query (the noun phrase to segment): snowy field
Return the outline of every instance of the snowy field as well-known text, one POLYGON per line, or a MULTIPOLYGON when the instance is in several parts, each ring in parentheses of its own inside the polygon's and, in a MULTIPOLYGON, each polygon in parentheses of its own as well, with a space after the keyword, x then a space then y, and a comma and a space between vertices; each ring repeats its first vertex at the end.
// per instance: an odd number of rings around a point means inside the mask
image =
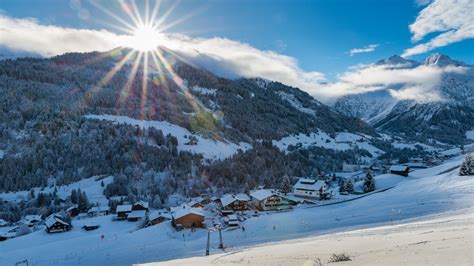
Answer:
POLYGON ((147 266, 158 265, 284 265, 290 266, 294 265, 317 266, 317 260, 326 265, 333 253, 345 253, 350 256, 351 261, 337 263, 337 265, 462 265, 474 265, 474 217, 471 212, 463 213, 431 218, 423 221, 412 222, 351 231, 295 240, 278 242, 254 247, 235 252, 217 254, 206 257, 196 257, 167 261, 163 263, 154 263, 146 264, 147 266))
POLYGON ((472 131, 467 131, 466 134, 466 138, 469 139, 474 140, 474 130, 470 130, 472 131))
POLYGON ((367 150, 372 156, 377 157, 383 154, 383 151, 370 144, 370 140, 367 136, 351 133, 341 132, 336 134, 335 138, 331 138, 327 133, 320 131, 316 133, 306 134, 302 133, 285 137, 279 140, 272 141, 274 142, 272 143, 282 151, 287 151, 289 144, 294 146, 300 143, 304 147, 313 146, 340 151, 352 150, 357 147, 358 148, 367 150))
MULTIPOLYGON (((432 175, 428 171, 425 176, 409 177, 397 181, 395 187, 384 192, 374 194, 358 199, 338 204, 309 208, 302 206, 286 212, 270 213, 262 212, 260 216, 251 218, 241 223, 246 230, 237 229, 222 232, 227 255, 258 244, 320 235, 332 233, 425 219, 434 215, 446 215, 452 212, 473 214, 474 208, 474 179, 470 177, 457 176, 458 168, 438 175, 432 175)), ((202 229, 195 232, 188 230, 175 232, 169 222, 139 230, 134 222, 112 222, 112 216, 106 216, 73 221, 74 229, 69 232, 50 235, 43 231, 37 231, 28 235, 8 240, 0 243, 0 265, 12 265, 19 261, 27 259, 30 265, 128 265, 136 263, 156 262, 204 255, 206 243, 207 231, 202 229), (86 232, 80 228, 82 224, 89 221, 98 223, 102 226, 97 230, 86 232)), ((211 255, 223 252, 218 249, 218 233, 211 233, 211 255)), ((411 242, 416 243, 420 237, 412 237, 411 242)), ((445 172, 442 168, 433 172, 445 172)), ((330 250, 335 253, 340 250, 330 250)))
POLYGON ((152 127, 162 131, 164 135, 170 134, 176 137, 178 141, 178 150, 189 151, 198 154, 203 154, 204 157, 208 159, 223 159, 231 156, 237 152, 240 149, 244 151, 252 147, 250 144, 242 142, 238 144, 227 142, 212 140, 190 132, 190 131, 184 128, 166 121, 150 121, 134 119, 126 116, 106 115, 96 115, 90 114, 85 116, 86 118, 109 121, 118 124, 125 124, 134 126, 138 126, 142 128, 148 128, 152 127), (195 136, 198 141, 197 145, 185 145, 189 140, 189 136, 195 136))

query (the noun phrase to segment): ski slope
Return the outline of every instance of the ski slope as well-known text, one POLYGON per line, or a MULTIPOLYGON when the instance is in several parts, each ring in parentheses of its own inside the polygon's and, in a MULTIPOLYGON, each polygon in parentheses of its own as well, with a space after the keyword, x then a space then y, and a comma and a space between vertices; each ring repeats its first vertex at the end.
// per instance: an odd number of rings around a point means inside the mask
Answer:
MULTIPOLYGON (((386 191, 343 203, 312 208, 299 207, 287 212, 270 213, 262 212, 259 217, 252 217, 242 223, 246 230, 223 231, 223 237, 227 252, 234 252, 258 244, 325 234, 330 233, 386 225, 394 222, 398 223, 415 219, 425 219, 430 216, 462 211, 472 215, 474 210, 474 178, 470 176, 458 176, 457 168, 446 173, 406 178, 397 183, 395 187, 386 191)), ((27 258, 30 264, 39 265, 126 265, 204 255, 207 235, 207 230, 174 232, 169 222, 136 231, 135 223, 111 221, 111 216, 73 221, 74 228, 71 232, 49 235, 42 231, 0 243, 0 265, 10 265, 27 258), (89 220, 98 222, 101 226, 100 230, 87 232, 80 229, 80 224, 89 220), (101 235, 106 236, 102 240, 101 235)), ((211 255, 222 252, 217 248, 218 234, 214 232, 211 236, 211 255)))
POLYGON ((208 265, 283 265, 287 266, 316 265, 318 260, 324 265, 328 265, 332 254, 346 253, 352 261, 342 262, 333 265, 392 265, 396 266, 403 265, 474 265, 474 217, 468 213, 458 213, 460 214, 443 215, 425 220, 400 224, 396 222, 392 225, 350 231, 300 239, 279 242, 255 246, 238 252, 219 253, 208 256, 194 257, 156 263, 144 264, 149 266, 156 265, 191 265, 195 266, 208 265))
POLYGON ((106 115, 99 115, 90 114, 83 116, 89 119, 94 119, 108 121, 118 124, 124 124, 141 127, 146 129, 152 127, 162 131, 164 135, 170 134, 176 137, 178 141, 178 150, 187 151, 198 154, 202 154, 205 158, 214 160, 219 159, 224 159, 233 155, 240 149, 244 151, 249 149, 252 147, 250 144, 242 142, 237 144, 227 141, 218 141, 202 137, 202 136, 192 133, 185 128, 165 121, 151 121, 134 119, 126 116, 106 115), (195 136, 199 142, 195 145, 185 145, 189 140, 189 136, 195 136))

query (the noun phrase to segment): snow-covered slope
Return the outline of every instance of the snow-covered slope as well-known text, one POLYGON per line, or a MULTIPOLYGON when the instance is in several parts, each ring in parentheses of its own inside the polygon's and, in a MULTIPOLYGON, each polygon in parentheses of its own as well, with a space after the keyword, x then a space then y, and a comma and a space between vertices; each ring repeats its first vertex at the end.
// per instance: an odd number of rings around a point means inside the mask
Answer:
MULTIPOLYGON (((104 195, 103 191, 108 184, 112 183, 113 179, 113 176, 94 176, 77 182, 66 185, 58 186, 49 186, 42 188, 32 188, 36 195, 41 192, 44 193, 53 193, 56 187, 58 197, 65 200, 71 195, 71 191, 80 189, 86 193, 90 203, 98 203, 103 206, 108 206, 108 199, 104 195), (103 181, 104 186, 100 186, 103 181)), ((30 191, 18 191, 16 192, 4 192, 0 193, 0 199, 9 202, 19 202, 22 200, 26 200, 30 191)))
POLYGON ((383 151, 370 144, 370 137, 362 134, 357 134, 344 132, 340 132, 336 134, 335 138, 333 138, 326 133, 320 131, 320 132, 308 134, 298 134, 285 137, 279 140, 273 141, 273 144, 283 151, 287 151, 290 145, 296 146, 301 144, 301 147, 315 146, 335 150, 344 151, 358 148, 367 150, 375 158, 384 153, 383 151))
POLYGON ((207 265, 236 265, 236 263, 243 265, 281 265, 290 266, 313 265, 387 265, 395 266, 404 265, 471 265, 474 260, 474 243, 473 239, 474 231, 474 218, 470 212, 437 217, 430 217, 425 220, 399 224, 396 220, 393 224, 378 227, 324 235, 295 240, 284 241, 256 246, 237 252, 220 253, 207 256, 194 257, 169 261, 146 264, 147 266, 162 265, 192 265, 196 266, 207 265), (329 263, 332 255, 344 253, 350 256, 351 261, 335 263, 329 263))
POLYGON ((139 120, 124 116, 108 115, 94 115, 90 114, 85 116, 87 119, 95 119, 109 121, 120 124, 126 124, 136 126, 143 128, 148 128, 152 127, 162 131, 164 135, 170 134, 178 139, 178 149, 180 150, 189 151, 194 153, 201 154, 206 158, 211 159, 223 159, 231 156, 237 152, 240 149, 244 151, 252 147, 250 144, 242 142, 237 144, 227 141, 218 141, 202 137, 198 134, 194 134, 185 128, 170 123, 165 121, 153 121, 139 120), (185 145, 188 143, 191 136, 197 137, 198 143, 195 145, 185 145))
MULTIPOLYGON (((263 213, 258 217, 252 217, 242 223, 246 230, 238 230, 224 231, 222 235, 227 252, 233 252, 252 245, 274 241, 320 235, 326 233, 391 224, 394 221, 401 222, 413 219, 421 219, 428 216, 460 211, 472 214, 474 210, 472 195, 474 191, 474 179, 470 176, 458 176, 458 168, 442 174, 404 178, 391 189, 352 201, 332 205, 316 207, 298 207, 288 212, 274 213, 263 213)), ((192 256, 203 256, 205 251, 207 230, 174 232, 169 222, 136 231, 134 223, 120 222, 112 222, 110 215, 89 220, 101 224, 101 230, 86 232, 79 228, 82 222, 74 221, 74 229, 67 233, 49 235, 42 230, 29 235, 8 240, 0 245, 0 264, 7 265, 26 259, 33 265, 72 264, 97 265, 129 265, 133 263, 159 261, 192 256)), ((211 233, 211 254, 218 253, 218 233, 211 233)), ((457 159, 456 164, 461 162, 457 159)))

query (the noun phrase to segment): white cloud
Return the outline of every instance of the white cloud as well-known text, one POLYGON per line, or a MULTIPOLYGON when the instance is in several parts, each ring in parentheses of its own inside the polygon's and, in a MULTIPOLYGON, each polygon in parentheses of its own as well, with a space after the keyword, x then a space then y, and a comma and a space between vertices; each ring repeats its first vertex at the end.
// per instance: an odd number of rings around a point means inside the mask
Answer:
MULTIPOLYGON (((178 34, 163 35, 163 45, 185 57, 194 63, 208 68, 215 73, 229 77, 260 77, 277 81, 304 89, 314 88, 320 81, 324 80, 324 74, 317 72, 305 71, 299 67, 296 59, 273 51, 262 51, 247 44, 223 38, 193 38, 178 34)), ((32 19, 17 19, 6 16, 0 14, 0 29, 1 33, 0 46, 16 51, 45 56, 52 56, 69 52, 107 51, 119 46, 126 46, 130 41, 130 36, 120 35, 104 30, 75 29, 50 25, 43 25, 32 19)))
POLYGON ((432 101, 438 101, 442 99, 438 91, 438 86, 440 83, 443 74, 456 72, 457 73, 465 72, 467 69, 463 67, 458 67, 452 66, 442 67, 421 65, 413 68, 402 68, 392 65, 380 65, 375 64, 353 69, 338 76, 338 82, 325 85, 318 89, 325 94, 326 102, 331 102, 341 96, 351 94, 356 94, 380 90, 388 90, 392 96, 398 99, 408 99, 425 102, 432 101))
POLYGON ((371 44, 361 48, 355 48, 350 50, 349 52, 350 56, 352 56, 359 53, 367 53, 372 52, 380 45, 376 44, 371 44))
POLYGON ((474 1, 470 0, 434 0, 419 13, 414 23, 409 26, 413 42, 419 42, 430 33, 440 33, 428 41, 405 50, 402 56, 406 57, 427 52, 431 50, 470 38, 474 38, 474 1))
POLYGON ((17 19, 4 16, 0 14, 0 33, 1 31, 0 45, 11 50, 44 56, 52 56, 69 52, 105 51, 116 47, 123 42, 123 38, 116 34, 103 30, 99 31, 95 30, 80 29, 76 29, 54 26, 42 25, 33 19, 17 19))

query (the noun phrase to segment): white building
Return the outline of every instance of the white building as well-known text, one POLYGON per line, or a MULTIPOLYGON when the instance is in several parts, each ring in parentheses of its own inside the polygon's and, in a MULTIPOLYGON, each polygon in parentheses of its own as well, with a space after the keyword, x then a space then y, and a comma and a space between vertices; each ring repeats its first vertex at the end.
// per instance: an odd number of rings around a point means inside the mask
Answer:
POLYGON ((293 186, 293 191, 295 196, 299 197, 308 198, 319 198, 320 196, 320 189, 325 190, 325 182, 321 180, 302 178, 300 178, 297 183, 293 186))

